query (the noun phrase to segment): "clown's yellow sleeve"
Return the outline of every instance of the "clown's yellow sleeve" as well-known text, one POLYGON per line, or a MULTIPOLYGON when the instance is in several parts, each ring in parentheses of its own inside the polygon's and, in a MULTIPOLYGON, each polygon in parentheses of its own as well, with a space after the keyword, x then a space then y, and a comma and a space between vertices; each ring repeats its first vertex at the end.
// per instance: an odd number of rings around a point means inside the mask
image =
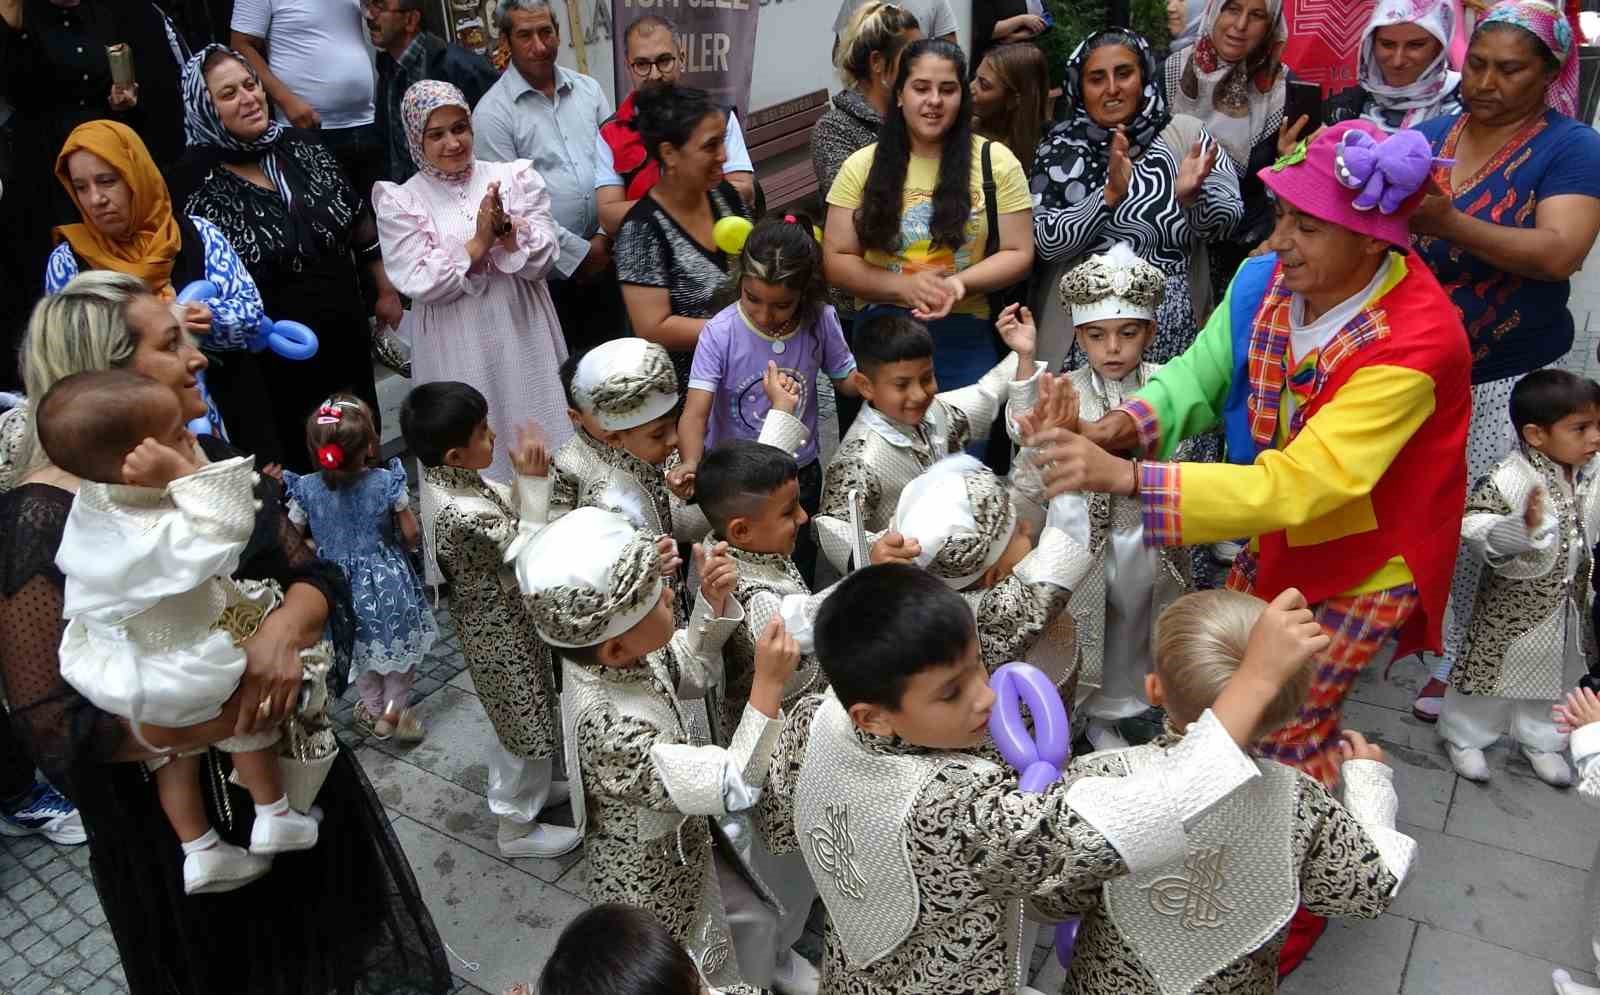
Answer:
POLYGON ((1376 364, 1356 371, 1327 404, 1310 417, 1287 447, 1263 451, 1252 465, 1146 462, 1139 467, 1145 541, 1151 545, 1194 545, 1299 528, 1303 542, 1323 542, 1368 529, 1376 522, 1368 496, 1399 453, 1436 407, 1433 379, 1415 369, 1376 364))

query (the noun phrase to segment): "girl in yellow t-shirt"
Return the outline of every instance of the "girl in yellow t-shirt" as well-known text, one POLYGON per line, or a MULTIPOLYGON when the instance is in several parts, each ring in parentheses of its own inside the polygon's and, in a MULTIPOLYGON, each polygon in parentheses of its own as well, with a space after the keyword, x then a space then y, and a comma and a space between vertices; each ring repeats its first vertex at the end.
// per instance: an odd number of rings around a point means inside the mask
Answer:
POLYGON ((847 158, 827 195, 828 211, 824 240, 824 272, 831 284, 859 298, 862 304, 903 308, 929 324, 935 340, 935 372, 942 390, 969 385, 994 366, 998 354, 987 295, 1023 280, 1033 264, 1031 201, 1026 177, 1015 155, 1002 144, 974 136, 965 57, 959 47, 938 39, 920 39, 907 47, 901 59, 893 92, 896 108, 886 115, 879 140, 847 158), (989 226, 983 187, 982 149, 989 146, 998 222, 998 248, 986 253, 989 226))

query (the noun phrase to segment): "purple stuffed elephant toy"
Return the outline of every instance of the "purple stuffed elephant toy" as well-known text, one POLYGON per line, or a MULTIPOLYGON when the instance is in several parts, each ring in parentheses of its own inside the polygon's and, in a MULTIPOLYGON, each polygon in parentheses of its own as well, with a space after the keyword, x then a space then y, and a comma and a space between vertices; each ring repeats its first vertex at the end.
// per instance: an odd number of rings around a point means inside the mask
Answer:
POLYGON ((1353 129, 1342 135, 1335 161, 1335 172, 1342 186, 1360 191, 1351 203, 1355 209, 1365 211, 1376 207, 1382 214, 1392 214, 1426 182, 1434 161, 1431 145, 1420 132, 1408 129, 1397 132, 1380 141, 1364 131, 1353 129))

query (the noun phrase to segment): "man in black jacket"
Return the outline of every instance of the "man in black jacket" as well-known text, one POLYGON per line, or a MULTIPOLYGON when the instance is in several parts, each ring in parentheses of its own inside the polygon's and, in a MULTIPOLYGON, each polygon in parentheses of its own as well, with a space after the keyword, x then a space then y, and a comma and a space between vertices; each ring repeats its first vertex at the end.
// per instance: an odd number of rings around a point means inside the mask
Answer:
POLYGON ((407 145, 400 109, 402 97, 411 84, 426 79, 450 82, 462 91, 469 105, 475 105, 499 75, 485 58, 422 30, 424 0, 366 0, 364 7, 369 36, 377 51, 376 123, 386 152, 387 178, 398 183, 407 180, 417 171, 407 145))

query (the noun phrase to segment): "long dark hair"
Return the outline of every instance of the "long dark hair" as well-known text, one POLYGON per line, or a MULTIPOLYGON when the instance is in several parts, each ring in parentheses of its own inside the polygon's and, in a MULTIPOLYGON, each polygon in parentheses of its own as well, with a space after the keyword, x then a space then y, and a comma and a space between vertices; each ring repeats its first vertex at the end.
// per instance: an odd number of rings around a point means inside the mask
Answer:
POLYGON ((1049 71, 1045 55, 1039 47, 1030 43, 1010 43, 991 48, 983 59, 1008 92, 1003 117, 999 120, 977 123, 977 131, 985 137, 1001 141, 1016 155, 1026 173, 1031 175, 1034 156, 1046 121, 1050 118, 1049 71))
POLYGON ((660 146, 664 143, 679 149, 686 144, 704 117, 721 112, 705 90, 671 84, 656 87, 641 88, 636 94, 634 124, 650 157, 660 161, 660 146))
MULTIPOLYGON (((972 113, 970 89, 965 85, 967 67, 964 52, 956 45, 937 38, 924 38, 910 44, 901 55, 894 88, 897 102, 914 65, 924 56, 936 57, 953 64, 960 87, 960 105, 951 128, 944 135, 930 228, 932 247, 955 249, 964 244, 971 208, 972 113)), ((899 250, 903 192, 911 150, 904 109, 885 115, 879 132, 877 146, 862 195, 862 206, 853 215, 858 238, 864 247, 892 253, 899 250)))

